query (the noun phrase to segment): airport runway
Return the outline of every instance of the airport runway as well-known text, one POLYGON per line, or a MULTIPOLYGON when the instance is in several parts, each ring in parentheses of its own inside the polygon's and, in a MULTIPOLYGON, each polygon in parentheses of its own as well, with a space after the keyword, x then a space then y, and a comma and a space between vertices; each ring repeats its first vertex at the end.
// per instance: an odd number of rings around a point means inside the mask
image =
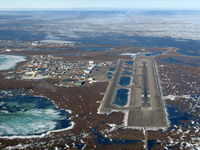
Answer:
POLYGON ((134 75, 132 75, 134 83, 129 86, 122 87, 118 84, 120 79, 122 70, 124 66, 125 60, 119 60, 118 63, 115 74, 114 74, 113 79, 109 84, 103 100, 101 105, 100 112, 104 113, 108 113, 114 110, 124 111, 123 110, 129 111, 128 122, 128 126, 135 127, 145 127, 146 129, 151 128, 164 128, 168 126, 168 122, 164 104, 162 97, 155 64, 154 58, 149 56, 141 56, 135 58, 135 63, 133 67, 134 69, 134 75), (113 103, 115 98, 116 90, 120 88, 126 88, 130 89, 130 92, 128 106, 121 107, 117 106, 113 103))
POLYGON ((159 84, 158 83, 158 77, 155 66, 154 58, 152 57, 137 57, 135 60, 135 69, 136 69, 134 77, 135 77, 135 83, 136 89, 137 91, 133 97, 133 101, 134 99, 135 103, 139 109, 133 109, 129 111, 128 124, 130 126, 140 127, 153 128, 157 127, 158 128, 167 127, 168 125, 167 116, 165 110, 164 103, 161 97, 159 84))
POLYGON ((143 67, 142 65, 143 69, 142 67, 142 83, 143 81, 142 85, 143 83, 142 88, 142 107, 151 107, 151 106, 150 102, 149 104, 150 100, 149 86, 148 79, 147 64, 146 60, 145 62, 144 60, 142 63, 143 67))

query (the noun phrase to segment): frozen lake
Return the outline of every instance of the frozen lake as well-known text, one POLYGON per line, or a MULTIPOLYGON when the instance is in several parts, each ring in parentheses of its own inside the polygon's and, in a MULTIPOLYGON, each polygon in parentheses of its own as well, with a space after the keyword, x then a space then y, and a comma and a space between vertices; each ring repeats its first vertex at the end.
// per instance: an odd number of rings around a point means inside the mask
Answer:
POLYGON ((5 70, 14 69, 16 67, 17 63, 24 61, 26 61, 26 57, 24 56, 7 55, 0 55, 0 70, 5 70))
POLYGON ((1 93, 0 91, 0 136, 4 137, 5 136, 23 136, 21 137, 27 136, 40 135, 45 134, 50 131, 61 130, 65 129, 70 128, 74 125, 72 123, 69 119, 69 114, 67 111, 61 110, 54 105, 51 101, 45 98, 41 97, 16 95, 1 93))

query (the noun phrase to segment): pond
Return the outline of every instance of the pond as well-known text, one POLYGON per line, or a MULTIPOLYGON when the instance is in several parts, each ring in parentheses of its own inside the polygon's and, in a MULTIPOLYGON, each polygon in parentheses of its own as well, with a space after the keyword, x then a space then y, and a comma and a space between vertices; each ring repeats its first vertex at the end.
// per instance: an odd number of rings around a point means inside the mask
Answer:
POLYGON ((108 80, 112 79, 112 76, 108 76, 106 77, 108 80))
POLYGON ((120 78, 119 85, 124 86, 129 86, 131 82, 131 77, 127 76, 123 76, 120 78))
POLYGON ((118 106, 123 106, 127 105, 129 94, 129 89, 118 89, 116 93, 115 100, 114 99, 114 104, 118 106))
POLYGON ((51 101, 45 98, 41 97, 31 96, 26 95, 24 96, 20 95, 16 95, 8 94, 10 95, 5 95, 5 93, 0 93, 0 136, 4 137, 5 136, 25 136, 40 135, 46 133, 50 131, 59 130, 69 128, 72 126, 72 122, 69 119, 69 114, 67 111, 61 110, 54 105, 51 101))
POLYGON ((110 66, 109 71, 113 72, 117 69, 115 67, 111 67, 110 66))
POLYGON ((128 62, 124 62, 129 65, 133 65, 134 62, 132 61, 126 61, 128 62))

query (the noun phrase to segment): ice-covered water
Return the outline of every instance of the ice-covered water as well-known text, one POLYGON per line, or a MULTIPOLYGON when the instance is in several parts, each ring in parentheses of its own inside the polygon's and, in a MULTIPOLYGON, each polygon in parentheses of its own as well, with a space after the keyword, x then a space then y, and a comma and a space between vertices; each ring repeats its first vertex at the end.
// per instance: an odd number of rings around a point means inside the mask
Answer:
POLYGON ((58 109, 51 101, 47 99, 42 97, 26 96, 2 96, 1 94, 0 101, 0 136, 24 136, 39 135, 54 130, 59 130, 64 129, 69 127, 73 124, 72 123, 69 119, 69 117, 68 112, 58 109))
POLYGON ((16 65, 18 63, 26 60, 26 57, 22 56, 8 55, 0 55, 0 70, 4 70, 13 69, 16 65))

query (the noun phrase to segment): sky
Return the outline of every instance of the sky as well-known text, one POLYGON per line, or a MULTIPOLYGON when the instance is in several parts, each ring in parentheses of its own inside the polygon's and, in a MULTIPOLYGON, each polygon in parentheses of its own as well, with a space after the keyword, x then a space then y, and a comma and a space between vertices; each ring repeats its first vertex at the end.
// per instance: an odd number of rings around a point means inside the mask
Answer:
POLYGON ((0 10, 8 10, 13 9, 17 10, 24 9, 184 9, 199 9, 200 7, 200 0, 0 0, 0 10))

